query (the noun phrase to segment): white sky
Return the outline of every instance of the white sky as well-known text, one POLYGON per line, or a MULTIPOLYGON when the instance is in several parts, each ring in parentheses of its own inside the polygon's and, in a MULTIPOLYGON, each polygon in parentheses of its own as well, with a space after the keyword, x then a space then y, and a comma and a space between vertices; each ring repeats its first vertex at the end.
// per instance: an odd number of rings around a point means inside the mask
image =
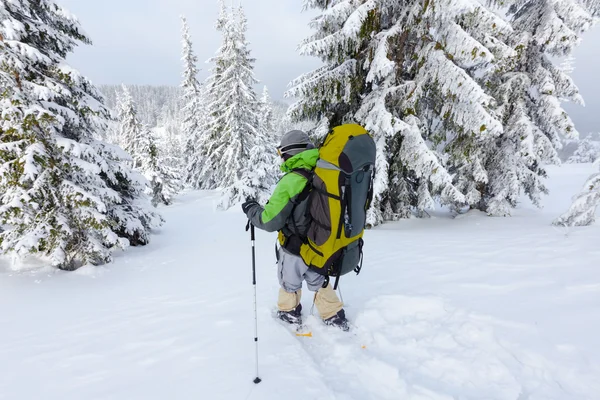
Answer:
MULTIPOLYGON (((85 30, 93 41, 94 46, 81 46, 68 61, 97 84, 132 84, 179 85, 181 78, 181 30, 180 15, 185 14, 189 23, 195 50, 200 62, 201 72, 199 78, 205 79, 209 65, 204 63, 215 53, 220 44, 220 37, 213 27, 218 13, 218 0, 55 0, 79 18, 85 30)), ((302 12, 302 0, 242 0, 248 19, 248 37, 253 55, 256 59, 256 77, 270 89, 273 98, 281 100, 288 84, 294 78, 319 66, 319 60, 298 55, 297 46, 310 32, 308 23, 314 14, 310 12, 302 12)), ((566 106, 581 132, 600 131, 600 79, 597 70, 600 63, 600 29, 596 28, 585 36, 582 45, 576 52, 577 61, 574 77, 586 101, 587 107, 566 106)))

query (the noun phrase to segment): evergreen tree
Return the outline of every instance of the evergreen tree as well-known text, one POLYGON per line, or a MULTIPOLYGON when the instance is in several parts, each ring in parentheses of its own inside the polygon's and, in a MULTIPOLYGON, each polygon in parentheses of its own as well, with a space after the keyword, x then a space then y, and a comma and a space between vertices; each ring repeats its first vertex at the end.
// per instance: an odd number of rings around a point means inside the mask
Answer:
POLYGON ((560 70, 564 73, 570 76, 572 76, 575 70, 575 68, 576 58, 571 54, 564 59, 560 65, 560 70))
MULTIPOLYGON (((277 178, 279 174, 279 158, 276 152, 280 136, 283 132, 279 136, 275 126, 275 120, 272 101, 267 87, 265 85, 259 104, 259 118, 258 125, 259 129, 258 138, 258 145, 263 154, 259 155, 261 159, 259 163, 250 165, 259 165, 264 169, 261 185, 264 189, 259 192, 268 193, 270 186, 276 184, 277 178)), ((250 156, 252 160, 252 153, 250 156)))
POLYGON ((122 87, 123 93, 121 97, 122 101, 118 116, 119 120, 119 144, 131 157, 130 165, 136 169, 141 170, 144 160, 146 154, 142 148, 142 144, 145 138, 144 129, 146 129, 138 117, 136 105, 127 87, 124 84, 122 87))
POLYGON ((165 163, 151 131, 147 127, 143 127, 142 132, 142 140, 140 144, 140 148, 143 155, 142 160, 141 170, 149 183, 147 191, 152 199, 152 203, 155 207, 159 204, 170 205, 174 197, 180 191, 180 178, 176 170, 165 163))
POLYGON ((179 139, 179 131, 172 125, 162 125, 162 126, 151 128, 152 133, 156 139, 156 143, 160 153, 161 162, 176 172, 180 179, 178 186, 182 187, 183 179, 182 174, 183 174, 182 151, 181 142, 179 139))
POLYGON ((255 199, 263 204, 268 201, 270 192, 276 176, 273 172, 275 163, 268 149, 264 145, 265 142, 259 142, 249 148, 250 153, 245 166, 240 170, 239 177, 229 186, 224 189, 218 204, 219 209, 227 209, 236 204, 247 199, 255 199))
POLYGON ((552 64, 549 57, 569 54, 598 12, 598 0, 519 0, 482 2, 474 0, 391 1, 307 0, 307 6, 324 10, 311 24, 317 32, 301 45, 302 54, 320 57, 327 65, 296 80, 289 94, 300 99, 290 110, 295 119, 313 119, 323 126, 353 121, 363 125, 374 135, 378 146, 378 156, 374 203, 369 215, 370 224, 423 212, 423 208, 434 196, 458 212, 465 205, 485 211, 492 215, 508 215, 524 191, 536 205, 546 191, 544 163, 557 162, 561 136, 577 136, 571 120, 561 107, 561 101, 583 102, 570 77, 552 64))
POLYGON ((220 13, 215 26, 217 30, 223 34, 223 43, 215 55, 208 61, 214 65, 210 70, 210 75, 205 82, 203 95, 204 115, 203 125, 194 143, 194 159, 188 164, 187 180, 190 185, 197 189, 215 189, 219 186, 215 158, 211 157, 216 151, 217 138, 219 134, 214 123, 222 118, 222 111, 219 105, 224 95, 221 84, 223 72, 229 68, 231 60, 225 55, 232 40, 230 24, 230 16, 224 0, 219 0, 220 8, 220 13))
POLYGON ((258 190, 267 182, 263 182, 258 188, 255 179, 257 171, 266 167, 260 164, 251 165, 251 152, 255 146, 268 153, 268 139, 259 131, 259 104, 253 87, 258 81, 254 78, 253 67, 254 59, 251 58, 246 37, 247 21, 241 7, 230 13, 221 13, 218 24, 223 33, 223 44, 212 61, 215 65, 212 70, 213 74, 208 81, 206 136, 204 152, 207 156, 201 176, 210 176, 214 186, 224 189, 224 197, 221 204, 225 207, 243 200, 249 195, 247 187, 258 190))
MULTIPOLYGON (((139 119, 143 123, 151 127, 165 128, 171 131, 175 134, 180 134, 181 122, 181 116, 183 89, 179 86, 127 85, 128 90, 136 104, 139 119)), ((98 87, 104 95, 106 106, 111 109, 114 117, 117 118, 117 94, 122 93, 122 85, 103 85, 98 87)), ((178 151, 181 158, 181 148, 178 151)))
POLYGON ((249 198, 255 199, 263 204, 267 202, 270 196, 272 186, 276 184, 279 168, 278 156, 275 150, 277 146, 274 134, 273 111, 267 88, 265 87, 258 106, 258 133, 251 138, 248 161, 241 170, 239 177, 232 186, 226 188, 219 204, 220 208, 226 209, 240 201, 249 198))
POLYGON ((203 121, 203 112, 201 100, 202 94, 202 88, 197 78, 198 70, 197 66, 198 60, 193 51, 193 46, 186 18, 182 16, 183 50, 183 55, 182 59, 184 64, 183 80, 181 85, 183 92, 181 102, 183 107, 182 114, 182 135, 185 145, 183 150, 184 156, 183 164, 186 169, 186 182, 194 187, 198 188, 202 185, 195 181, 194 173, 198 166, 203 161, 200 156, 196 151, 199 143, 203 121))
POLYGON ((595 173, 589 177, 580 193, 575 197, 569 210, 555 221, 554 220, 554 225, 571 227, 574 226, 587 226, 593 224, 596 218, 596 211, 600 203, 600 173, 595 173))
POLYGON ((262 135, 268 136, 271 141, 275 144, 276 143, 275 134, 275 123, 272 103, 268 88, 264 86, 262 95, 260 99, 259 106, 259 120, 258 124, 262 135))
POLYGON ((560 162, 557 151, 561 148, 564 138, 576 138, 578 134, 572 121, 562 107, 561 102, 568 101, 584 104, 579 92, 569 75, 551 62, 551 57, 569 56, 580 39, 581 33, 588 29, 598 11, 598 5, 595 0, 587 1, 518 0, 512 1, 509 11, 514 33, 508 36, 513 52, 498 62, 494 74, 486 83, 498 103, 498 113, 504 124, 504 134, 492 143, 487 150, 488 156, 485 168, 490 171, 489 184, 484 190, 484 198, 480 207, 492 215, 509 215, 511 208, 515 207, 520 194, 524 191, 535 205, 540 205, 542 195, 548 192, 543 180, 547 176, 544 164, 560 162))
POLYGON ((480 200, 477 186, 487 182, 479 143, 487 137, 498 137, 504 129, 492 110, 493 100, 477 81, 478 74, 483 74, 493 61, 493 48, 502 46, 502 36, 508 31, 507 22, 475 0, 451 1, 411 1, 373 0, 362 2, 347 0, 308 0, 307 6, 323 10, 323 14, 312 21, 316 33, 301 45, 302 54, 320 57, 326 65, 294 81, 292 90, 288 94, 300 99, 290 111, 295 118, 321 120, 324 116, 330 125, 354 121, 364 126, 374 135, 378 150, 375 184, 375 199, 368 218, 370 224, 408 215, 435 196, 444 203, 458 208, 467 203, 474 204, 480 200))
POLYGON ((215 151, 210 156, 218 177, 219 187, 227 187, 234 184, 240 171, 247 165, 249 152, 252 144, 251 137, 258 135, 257 124, 258 120, 257 107, 258 103, 253 87, 258 82, 255 78, 253 72, 253 64, 255 60, 250 57, 250 51, 245 37, 246 29, 246 19, 240 7, 236 13, 232 15, 226 28, 230 34, 224 38, 230 40, 224 43, 224 60, 228 68, 224 70, 218 84, 219 90, 223 95, 210 105, 211 109, 217 110, 218 118, 209 122, 210 129, 216 133, 215 151))
POLYGON ((0 17, 4 23, 0 27, 0 106, 3 116, 0 133, 0 221, 5 230, 0 233, 0 253, 14 252, 20 255, 37 254, 49 257, 53 265, 69 271, 87 263, 95 265, 110 261, 112 251, 116 248, 149 243, 149 230, 163 221, 151 208, 143 192, 143 178, 123 164, 124 153, 114 146, 100 142, 94 138, 105 132, 109 114, 98 91, 88 80, 66 64, 65 59, 78 43, 90 43, 74 16, 50 0, 20 0, 0 3, 0 17))
MULTIPOLYGON (((183 91, 180 87, 156 86, 139 86, 133 85, 126 88, 135 104, 136 116, 141 123, 150 127, 155 138, 161 157, 161 162, 169 167, 180 175, 183 166, 182 161, 182 144, 180 138, 180 113, 179 108, 183 91)), ((123 102, 122 95, 122 85, 118 87, 106 85, 101 87, 106 99, 106 104, 112 111, 112 119, 109 124, 107 139, 110 143, 119 144, 119 131, 123 102)))
POLYGON ((146 192, 152 197, 152 204, 156 207, 159 203, 171 205, 173 197, 181 190, 180 177, 177 168, 173 166, 157 144, 153 134, 149 127, 138 119, 137 106, 127 88, 123 84, 123 93, 118 96, 120 102, 117 106, 119 117, 120 142, 131 157, 131 166, 143 174, 148 179, 146 192))
POLYGON ((117 145, 120 145, 120 121, 122 117, 124 103, 121 94, 122 87, 118 89, 114 89, 115 103, 112 108, 110 122, 109 120, 106 138, 106 142, 117 145))
POLYGON ((576 151, 573 154, 567 161, 567 163, 592 163, 600 158, 600 143, 591 141, 590 137, 586 137, 586 138, 578 142, 576 151))

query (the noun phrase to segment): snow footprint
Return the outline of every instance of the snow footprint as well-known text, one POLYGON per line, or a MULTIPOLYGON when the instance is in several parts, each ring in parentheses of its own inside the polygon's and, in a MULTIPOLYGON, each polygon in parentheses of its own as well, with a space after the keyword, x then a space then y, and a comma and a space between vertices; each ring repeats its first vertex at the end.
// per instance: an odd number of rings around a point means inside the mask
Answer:
POLYGON ((399 371, 397 379, 407 382, 407 392, 415 395, 401 398, 421 398, 416 391, 425 389, 429 394, 423 398, 434 398, 433 394, 458 399, 505 399, 509 400, 540 399, 586 398, 585 394, 578 397, 577 381, 570 385, 566 382, 559 383, 562 376, 561 367, 553 364, 540 355, 521 350, 497 337, 492 325, 486 324, 485 319, 448 306, 443 299, 431 297, 383 296, 370 301, 357 316, 358 336, 373 358, 394 367, 399 371))

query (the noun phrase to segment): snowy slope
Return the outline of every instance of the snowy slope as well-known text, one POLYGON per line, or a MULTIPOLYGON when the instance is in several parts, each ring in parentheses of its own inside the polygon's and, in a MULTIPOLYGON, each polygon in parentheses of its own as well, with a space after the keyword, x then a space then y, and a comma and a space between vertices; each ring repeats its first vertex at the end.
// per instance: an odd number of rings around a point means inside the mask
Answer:
MULTIPOLYGON (((189 192, 164 212, 168 222, 147 248, 130 250, 117 256, 116 262, 105 268, 85 268, 73 274, 0 258, 0 399, 263 399, 473 399, 541 400, 558 399, 600 399, 600 224, 586 229, 561 230, 550 225, 551 220, 567 209, 570 199, 593 170, 590 165, 572 165, 551 169, 550 196, 543 211, 524 205, 512 218, 492 219, 473 212, 453 220, 441 213, 428 220, 410 220, 385 225, 366 233, 366 259, 362 276, 343 278, 341 287, 348 314, 356 327, 350 335, 324 326, 310 316, 313 338, 298 338, 271 318, 277 292, 273 248, 275 235, 258 233, 258 287, 261 384, 254 386, 253 300, 249 242, 243 214, 236 208, 224 213, 214 211, 215 193, 189 192)), ((310 314, 311 294, 306 290, 303 301, 306 315, 310 314)))

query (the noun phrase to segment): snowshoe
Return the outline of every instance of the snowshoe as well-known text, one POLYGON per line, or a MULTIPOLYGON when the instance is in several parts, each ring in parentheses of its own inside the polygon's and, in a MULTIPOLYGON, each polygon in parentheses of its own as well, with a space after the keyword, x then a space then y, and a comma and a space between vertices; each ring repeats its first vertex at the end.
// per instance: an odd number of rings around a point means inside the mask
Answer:
POLYGON ((283 321, 294 325, 300 325, 302 324, 302 320, 301 315, 302 306, 300 303, 294 310, 288 311, 277 311, 277 317, 283 321))
POLYGON ((340 328, 342 331, 347 332, 351 329, 350 328, 348 321, 345 316, 345 312, 342 308, 337 314, 332 317, 323 321, 326 325, 333 326, 340 328))

